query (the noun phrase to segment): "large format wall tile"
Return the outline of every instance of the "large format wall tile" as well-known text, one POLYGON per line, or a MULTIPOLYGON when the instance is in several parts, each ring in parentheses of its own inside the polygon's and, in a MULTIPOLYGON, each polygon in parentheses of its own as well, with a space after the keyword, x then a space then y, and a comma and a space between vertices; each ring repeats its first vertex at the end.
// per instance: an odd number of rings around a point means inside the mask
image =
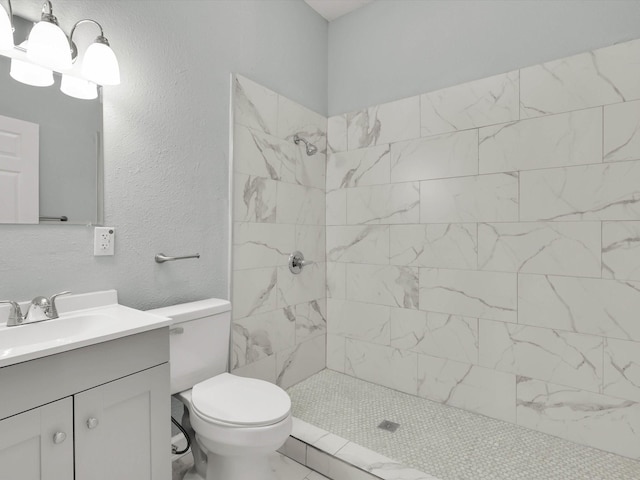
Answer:
POLYGON ((517 319, 517 285, 516 274, 508 273, 420 268, 420 309, 428 311, 462 315, 470 317, 492 319, 516 323, 517 319))
MULTIPOLYGON (((278 96, 278 114, 277 137, 290 141, 295 146, 293 139, 296 134, 308 141, 317 147, 319 153, 326 153, 326 145, 327 119, 321 115, 305 107, 282 96, 278 96)), ((314 156, 306 156, 304 144, 296 146, 302 154, 309 160, 315 158, 314 156)))
POLYGON ((420 223, 502 222, 518 221, 518 175, 513 173, 498 174, 464 177, 420 182, 420 223))
POLYGON ((604 372, 603 393, 616 397, 640 402, 640 343, 613 339, 606 339, 604 354, 604 372))
POLYGON ((426 136, 507 122, 519 119, 519 71, 514 71, 493 76, 421 95, 421 135, 426 136))
POLYGON ((292 308, 284 308, 247 317, 233 321, 233 340, 234 366, 239 367, 249 364, 295 345, 296 326, 294 313, 292 308))
POLYGON ((478 174, 478 130, 470 130, 469 131, 459 132, 395 143, 391 145, 391 182, 401 182, 473 175, 478 174))
POLYGON ((471 318, 454 315, 395 308, 391 308, 390 312, 391 338, 391 346, 404 350, 408 350, 433 356, 473 364, 478 364, 478 320, 471 318))
POLYGON ((346 114, 343 114, 327 118, 327 154, 342 152, 347 150, 347 118, 346 114))
POLYGON ((276 309, 277 303, 277 268, 266 268, 250 269, 235 271, 233 275, 233 296, 232 300, 233 310, 233 318, 237 319, 276 309))
POLYGON ((301 251, 305 257, 305 260, 311 261, 317 263, 321 263, 325 261, 326 257, 325 247, 326 243, 326 227, 322 225, 295 225, 295 243, 294 247, 289 253, 295 250, 301 251))
POLYGON ((381 224, 418 223, 420 202, 420 188, 418 182, 353 188, 347 190, 347 223, 352 224, 362 224, 366 223, 381 224))
POLYGON ((324 298, 300 304, 293 307, 295 322, 295 343, 300 343, 316 336, 327 334, 327 312, 326 301, 324 298))
POLYGON ((390 182, 390 148, 387 144, 378 146, 328 155, 326 189, 331 190, 341 188, 386 184, 390 182))
POLYGON ((286 225, 266 223, 235 222, 233 236, 233 248, 234 270, 282 265, 286 265, 290 254, 294 250, 295 232, 295 225, 286 225))
POLYGON ((366 147, 416 138, 420 137, 420 104, 419 97, 415 96, 397 101, 379 105, 363 110, 347 114, 347 129, 348 149, 353 150, 366 147))
POLYGON ((515 404, 516 388, 515 376, 510 374, 450 360, 424 355, 418 355, 418 395, 431 400, 514 423, 516 419, 515 404))
POLYGON ((525 376, 558 384, 571 386, 599 393, 602 382, 603 339, 600 337, 499 322, 480 320, 480 339, 479 364, 492 369, 525 376))
POLYGON ((520 96, 522 117, 531 117, 554 113, 564 112, 632 100, 640 98, 640 64, 637 60, 640 56, 640 39, 526 68, 520 69, 520 96))
POLYGON ((613 161, 636 160, 640 159, 640 101, 616 104, 604 107, 604 161, 613 161))
POLYGON ((383 225, 369 225, 367 226, 331 226, 327 227, 326 239, 326 247, 328 261, 339 262, 381 264, 389 264, 389 226, 383 225))
POLYGON ((278 267, 277 288, 278 293, 277 298, 278 307, 289 306, 311 301, 317 299, 324 298, 326 285, 325 274, 325 263, 313 263, 305 266, 299 274, 294 274, 290 272, 288 266, 282 266, 278 267))
POLYGON ((599 107, 592 109, 482 128, 479 133, 479 171, 483 173, 526 170, 602 162, 602 111, 599 107))
POLYGON ((347 264, 347 270, 346 281, 347 299, 368 303, 417 309, 419 297, 418 290, 418 269, 410 267, 370 265, 362 264, 347 264))
MULTIPOLYGON (((242 375, 268 379, 286 387, 301 380, 325 367, 325 344, 327 321, 325 298, 327 294, 325 221, 326 118, 313 112, 242 77, 235 77, 234 82, 234 108, 233 217, 232 299, 234 319, 232 369, 242 375), (301 250, 311 263, 297 276, 288 271, 288 257, 295 250, 301 250), (297 134, 316 145, 319 151, 314 156, 307 156, 303 146, 294 144, 293 137, 297 134)), ((346 222, 346 203, 341 214, 346 222)))
POLYGON ((640 311, 640 283, 635 282, 542 275, 520 274, 518 284, 518 322, 523 324, 630 340, 640 340, 640 323, 637 316, 640 311))
POLYGON ((609 278, 636 280, 640 280, 640 222, 602 222, 602 277, 609 278))
POLYGON ((287 147, 288 151, 292 146, 294 150, 290 155, 283 156, 281 172, 281 180, 291 183, 318 188, 324 190, 325 186, 326 154, 318 153, 310 157, 300 151, 297 151, 298 147, 293 144, 287 147))
POLYGON ((267 178, 274 180, 279 180, 283 157, 291 153, 289 146, 283 141, 269 135, 251 129, 240 124, 235 123, 234 130, 233 172, 235 172, 267 178))
POLYGON ((340 300, 329 299, 327 302, 328 311, 331 321, 328 327, 329 334, 385 345, 390 345, 390 328, 389 307, 379 305, 340 300))
POLYGON ((278 207, 276 217, 278 223, 288 223, 306 225, 323 225, 325 222, 325 195, 323 190, 285 183, 279 182, 277 188, 277 203, 278 207))
POLYGON ((533 223, 499 223, 478 225, 478 267, 483 270, 549 274, 596 277, 601 277, 601 228, 599 222, 559 222, 533 223))
POLYGON ((276 369, 277 373, 276 384, 285 389, 299 382, 324 369, 326 365, 326 335, 320 335, 281 352, 276 353, 276 369))
POLYGON ((326 283, 327 281, 326 290, 326 294, 327 298, 346 299, 346 263, 327 262, 326 283))
POLYGON ((405 265, 444 268, 477 269, 477 224, 446 224, 390 225, 390 263, 396 265, 405 265))
POLYGON ((234 176, 234 196, 233 219, 237 222, 241 221, 275 223, 276 219, 277 203, 277 182, 267 178, 252 176, 236 173, 234 176))
POLYGON ((640 219, 640 162, 622 162, 602 165, 579 166, 523 172, 520 173, 520 221, 548 220, 633 220, 640 219))
POLYGON ((517 387, 517 424, 583 444, 633 458, 640 459, 638 447, 640 443, 640 404, 573 388, 554 385, 519 376, 517 387))
POLYGON ((275 384, 276 380, 276 355, 272 355, 240 367, 236 367, 232 362, 231 373, 237 376, 260 379, 275 384))
POLYGON ((341 336, 328 333, 327 335, 326 356, 326 368, 343 373, 345 372, 346 356, 346 338, 341 336))
POLYGON ((240 75, 236 75, 234 81, 234 121, 238 123, 256 130, 275 135, 277 130, 278 102, 278 95, 274 92, 240 75))
POLYGON ((345 225, 347 222, 347 189, 340 189, 332 191, 326 191, 326 225, 345 225))
POLYGON ((346 345, 346 368, 345 373, 367 381, 415 395, 417 391, 417 353, 404 351, 390 347, 363 342, 347 338, 346 345))

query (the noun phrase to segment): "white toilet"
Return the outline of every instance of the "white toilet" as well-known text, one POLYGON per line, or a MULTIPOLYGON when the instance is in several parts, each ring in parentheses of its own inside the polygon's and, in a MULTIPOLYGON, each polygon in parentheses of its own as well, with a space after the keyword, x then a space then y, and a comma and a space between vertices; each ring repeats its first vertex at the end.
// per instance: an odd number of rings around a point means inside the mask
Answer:
POLYGON ((227 373, 230 343, 231 305, 227 300, 209 299, 154 310, 150 312, 173 319, 170 329, 170 353, 171 393, 186 406, 182 423, 192 439, 191 449, 194 456, 194 467, 185 475, 184 480, 275 480, 268 462, 268 456, 284 444, 292 429, 291 401, 287 393, 276 385, 260 380, 240 377, 227 373))

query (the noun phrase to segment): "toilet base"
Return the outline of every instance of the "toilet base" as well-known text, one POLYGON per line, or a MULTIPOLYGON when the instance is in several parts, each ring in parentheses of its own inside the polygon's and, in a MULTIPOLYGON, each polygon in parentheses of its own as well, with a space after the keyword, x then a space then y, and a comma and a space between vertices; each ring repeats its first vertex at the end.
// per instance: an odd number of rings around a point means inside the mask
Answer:
POLYGON ((200 475, 196 472, 195 468, 192 467, 192 468, 188 470, 182 478, 182 480, 205 480, 205 478, 200 475))
POLYGON ((277 480, 269 464, 268 456, 222 456, 209 452, 207 456, 207 473, 206 480, 216 480, 220 479, 231 480, 277 480))

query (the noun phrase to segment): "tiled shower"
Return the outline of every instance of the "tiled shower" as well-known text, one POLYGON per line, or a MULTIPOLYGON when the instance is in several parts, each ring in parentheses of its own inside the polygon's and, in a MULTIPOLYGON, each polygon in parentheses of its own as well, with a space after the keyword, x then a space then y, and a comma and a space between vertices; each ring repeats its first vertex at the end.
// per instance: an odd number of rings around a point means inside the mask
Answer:
POLYGON ((239 76, 235 81, 234 194, 234 366, 236 372, 277 382, 286 388, 325 368, 416 396, 640 460, 640 95, 640 41, 632 41, 483 79, 325 119, 239 76), (289 273, 285 262, 294 249, 315 262, 296 278, 289 273), (317 144, 321 153, 309 158, 290 140, 295 132, 317 144))
POLYGON ((232 274, 233 296, 232 370, 239 374, 260 377, 286 388, 323 369, 326 363, 325 211, 326 118, 239 75, 232 78, 234 97, 234 128, 232 181, 233 197, 233 266, 232 274), (313 262, 298 275, 290 274, 287 264, 289 256, 294 250, 302 251, 307 259, 313 262), (320 151, 313 156, 305 156, 303 147, 294 144, 293 137, 296 133, 313 143, 320 151))

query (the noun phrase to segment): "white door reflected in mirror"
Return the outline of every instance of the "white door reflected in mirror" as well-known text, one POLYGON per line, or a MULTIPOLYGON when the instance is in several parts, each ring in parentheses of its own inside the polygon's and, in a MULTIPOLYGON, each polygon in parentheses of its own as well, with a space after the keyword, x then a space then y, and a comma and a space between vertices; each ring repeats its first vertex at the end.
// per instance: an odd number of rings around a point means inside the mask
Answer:
POLYGON ((5 116, 0 116, 0 223, 23 224, 39 224, 39 125, 5 116))

